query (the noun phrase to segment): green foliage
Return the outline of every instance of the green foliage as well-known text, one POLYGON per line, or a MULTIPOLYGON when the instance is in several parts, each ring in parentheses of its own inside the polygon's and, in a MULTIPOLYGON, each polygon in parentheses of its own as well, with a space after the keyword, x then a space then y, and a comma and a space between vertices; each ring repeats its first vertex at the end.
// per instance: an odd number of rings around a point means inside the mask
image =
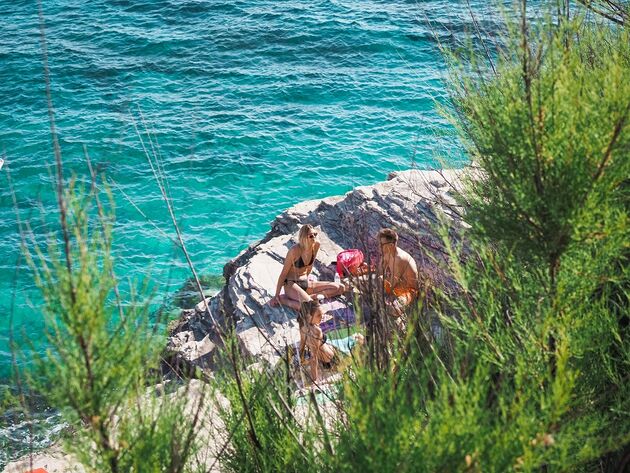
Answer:
POLYGON ((620 25, 624 25, 628 26, 630 23, 630 3, 626 0, 577 0, 577 2, 583 5, 596 14, 608 20, 620 25))
POLYGON ((625 226, 616 226, 615 222, 626 215, 614 202, 619 189, 630 173, 630 84, 627 79, 630 68, 630 35, 628 30, 602 27, 577 20, 556 26, 550 21, 536 27, 529 25, 515 31, 506 40, 506 52, 499 57, 496 76, 482 77, 471 73, 453 80, 453 98, 458 113, 457 122, 461 129, 471 157, 481 168, 484 178, 471 181, 466 219, 476 231, 494 242, 506 244, 526 261, 541 260, 549 264, 553 278, 561 255, 573 244, 606 232, 625 231, 625 226), (589 223, 600 222, 595 227, 589 223))
POLYGON ((629 393, 626 380, 630 365, 626 315, 630 309, 627 260, 630 226, 627 188, 630 168, 630 34, 627 29, 613 28, 578 18, 555 25, 549 21, 535 29, 524 22, 506 40, 506 49, 498 60, 496 76, 484 77, 469 73, 454 83, 454 98, 460 127, 480 172, 463 197, 468 206, 466 218, 473 230, 471 236, 480 246, 479 261, 472 266, 462 282, 467 296, 459 307, 460 318, 453 328, 464 341, 469 333, 476 360, 489 359, 504 375, 506 368, 524 394, 528 385, 538 386, 541 403, 530 411, 555 435, 554 453, 544 460, 559 469, 589 469, 588 462, 630 443, 629 393))
POLYGON ((125 304, 119 299, 110 250, 113 212, 106 212, 96 194, 85 192, 71 184, 63 196, 66 206, 63 252, 53 241, 46 254, 36 247, 35 256, 27 254, 45 303, 43 308, 48 346, 46 354, 35 359, 27 378, 31 389, 42 394, 50 405, 59 409, 73 429, 65 445, 68 452, 73 453, 82 464, 91 471, 104 472, 140 471, 145 472, 184 471, 188 460, 194 451, 193 439, 189 432, 196 427, 194 422, 182 422, 186 397, 163 399, 159 396, 145 394, 146 387, 161 381, 157 376, 159 357, 165 338, 155 332, 148 321, 148 304, 133 299, 125 304))
MULTIPOLYGON (((254 471, 263 472, 275 472, 279 471, 296 472, 311 470, 321 471, 322 467, 320 452, 322 448, 322 441, 319 436, 317 416, 313 410, 316 404, 304 402, 296 408, 297 399, 292 384, 286 384, 288 380, 283 366, 273 372, 259 371, 255 369, 243 370, 242 360, 233 364, 234 369, 239 370, 238 374, 226 371, 226 376, 219 384, 221 392, 226 396, 230 407, 222 412, 227 431, 232 435, 225 453, 221 459, 222 465, 227 471, 240 472, 254 471)), ((235 350, 235 344, 231 344, 230 350, 235 350)))
POLYGON ((184 408, 184 398, 180 393, 180 398, 168 394, 157 398, 153 395, 143 397, 141 406, 130 405, 124 413, 117 432, 117 440, 123 451, 120 456, 120 471, 136 471, 158 473, 165 471, 183 471, 192 469, 186 467, 187 460, 192 456, 196 448, 189 437, 194 434, 189 427, 192 423, 184 408))
MULTIPOLYGON (((628 461, 630 438, 630 344, 628 340, 630 304, 628 262, 630 235, 628 188, 630 170, 630 33, 625 29, 578 17, 542 20, 537 26, 505 20, 507 34, 496 57, 494 75, 475 52, 454 70, 452 90, 456 122, 478 170, 461 197, 467 208, 469 250, 464 257, 449 246, 451 273, 461 290, 457 295, 439 295, 439 306, 421 307, 402 338, 390 346, 385 365, 377 365, 362 357, 342 383, 343 395, 337 402, 337 423, 328 433, 334 455, 313 440, 313 430, 300 431, 299 439, 318 449, 319 458, 311 464, 317 471, 619 471, 628 461), (440 311, 441 333, 430 321, 440 311)), ((293 471, 302 466, 299 447, 282 422, 269 419, 264 401, 253 396, 256 435, 282 445, 275 468, 293 471)), ((236 444, 228 463, 237 472, 246 458, 252 470, 269 471, 270 448, 255 450, 255 442, 243 421, 236 444)))

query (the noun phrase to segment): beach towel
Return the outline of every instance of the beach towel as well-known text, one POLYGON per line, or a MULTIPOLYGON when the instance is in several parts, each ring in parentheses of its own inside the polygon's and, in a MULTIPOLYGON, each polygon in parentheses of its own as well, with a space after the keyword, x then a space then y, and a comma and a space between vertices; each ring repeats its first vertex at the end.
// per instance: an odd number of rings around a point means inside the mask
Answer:
POLYGON ((356 322, 356 316, 354 310, 350 304, 336 300, 331 300, 321 304, 321 307, 325 315, 320 324, 320 327, 324 333, 345 328, 353 327, 356 322))

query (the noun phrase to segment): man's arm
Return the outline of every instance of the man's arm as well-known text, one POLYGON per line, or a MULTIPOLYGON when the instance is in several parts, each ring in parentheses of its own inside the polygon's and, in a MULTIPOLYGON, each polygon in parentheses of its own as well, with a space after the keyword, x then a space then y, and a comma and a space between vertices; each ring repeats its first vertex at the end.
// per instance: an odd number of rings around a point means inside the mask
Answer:
POLYGON ((418 289, 419 285, 419 276, 417 266, 415 260, 408 254, 407 261, 407 267, 405 273, 405 286, 411 288, 418 289))

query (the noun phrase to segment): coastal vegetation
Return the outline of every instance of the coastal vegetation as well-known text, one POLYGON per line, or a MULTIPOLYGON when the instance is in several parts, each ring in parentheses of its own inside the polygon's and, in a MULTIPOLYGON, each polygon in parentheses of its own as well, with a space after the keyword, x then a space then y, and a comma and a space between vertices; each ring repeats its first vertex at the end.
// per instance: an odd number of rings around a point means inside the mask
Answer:
MULTIPOLYGON (((466 236, 474 254, 463 259, 459 248, 451 247, 450 270, 462 290, 456 295, 437 294, 421 305, 384 366, 373 357, 360 358, 334 397, 340 406, 339 425, 328 430, 315 402, 309 426, 301 429, 293 422, 279 422, 260 413, 252 424, 238 423, 239 404, 233 401, 231 471, 298 471, 306 464, 323 471, 623 471, 629 463, 630 428, 628 375, 630 371, 628 257, 630 230, 628 215, 628 179, 630 175, 630 34, 625 23, 570 12, 567 4, 532 25, 523 2, 517 21, 506 20, 506 34, 495 44, 451 56, 451 117, 474 163, 475 175, 460 196, 470 229, 466 236), (444 331, 433 331, 431 318, 438 312, 444 331), (316 448, 297 439, 319 439, 316 448)), ((283 392, 276 379, 253 377, 253 402, 261 412, 276 404, 278 410, 290 400, 275 401, 283 392)), ((617 13, 623 18, 626 4, 617 13)))
POLYGON ((123 303, 118 292, 111 251, 113 212, 99 196, 96 183, 88 190, 78 187, 72 181, 60 196, 65 214, 62 233, 65 244, 61 250, 53 240, 45 252, 36 247, 34 254, 26 253, 44 299, 43 311, 48 348, 43 356, 36 356, 26 374, 29 389, 42 395, 50 405, 58 408, 71 428, 65 450, 91 471, 183 471, 186 462, 195 450, 195 431, 201 402, 195 404, 192 415, 187 415, 188 392, 175 392, 162 382, 158 368, 165 341, 163 334, 155 332, 160 321, 150 320, 148 298, 144 293, 123 303))
MULTIPOLYGON (((441 229, 449 254, 449 273, 457 284, 456 294, 430 286, 399 337, 371 337, 366 349, 352 358, 341 382, 297 395, 291 384, 292 367, 288 351, 273 370, 251 368, 252 359, 244 359, 229 326, 218 328, 225 350, 223 368, 211 380, 199 373, 205 387, 190 402, 190 380, 172 378, 167 383, 161 378, 163 336, 149 318, 146 302, 120 301, 111 253, 113 215, 109 198, 103 203, 94 174, 91 187, 82 188, 73 181, 64 189, 58 154, 61 243, 28 255, 45 302, 46 334, 50 348, 26 375, 29 386, 62 412, 71 427, 65 447, 90 471, 208 471, 217 466, 226 471, 556 471, 621 471, 630 464, 630 289, 629 285, 630 67, 630 30, 626 22, 628 6, 599 17, 563 5, 535 23, 528 22, 525 1, 516 19, 506 19, 505 33, 493 43, 459 53, 446 52, 450 65, 451 108, 446 108, 473 162, 473 175, 459 196, 465 211, 467 251, 452 242, 447 228, 441 229), (211 438, 200 434, 218 420, 203 415, 207 400, 217 401, 224 434, 211 438), (196 461, 205 441, 216 444, 211 465, 196 461)), ((192 266, 194 287, 204 301, 203 287, 192 266)), ((610 2, 585 2, 598 13, 610 2)))

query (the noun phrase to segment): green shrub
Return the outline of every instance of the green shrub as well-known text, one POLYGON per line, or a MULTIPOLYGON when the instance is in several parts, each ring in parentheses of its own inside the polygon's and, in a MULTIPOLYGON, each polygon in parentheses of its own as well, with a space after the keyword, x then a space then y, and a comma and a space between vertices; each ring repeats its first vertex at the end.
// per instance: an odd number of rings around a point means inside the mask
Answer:
MULTIPOLYGON (((376 368, 370 357, 362 357, 345 379, 335 427, 330 431, 333 455, 320 446, 315 468, 322 471, 588 471, 621 468, 630 440, 628 310, 628 178, 630 174, 630 40, 628 30, 577 15, 573 19, 545 17, 533 26, 521 16, 519 24, 506 19, 506 35, 493 58, 495 73, 476 52, 455 66, 451 87, 456 123, 478 172, 462 193, 470 247, 466 257, 450 249, 450 270, 461 290, 456 296, 441 294, 435 307, 419 307, 404 336, 390 347, 390 352, 376 368), (447 306, 441 317, 443 334, 435 336, 429 316, 447 306)), ((257 435, 281 439, 284 451, 300 451, 281 423, 264 420, 257 427, 257 435)), ((238 448, 231 459, 254 459, 243 446, 254 448, 243 423, 238 448)), ((293 471, 303 465, 281 452, 281 467, 293 471)), ((272 450, 262 448, 258 465, 265 465, 272 450)), ((313 441, 305 431, 300 441, 313 441)), ((268 472, 267 466, 251 468, 268 472)))
POLYGON ((64 235, 68 237, 62 250, 53 239, 46 254, 36 247, 33 254, 26 251, 44 300, 45 335, 48 347, 45 355, 36 357, 27 377, 31 389, 42 394, 50 406, 57 408, 71 427, 65 446, 66 451, 73 454, 89 471, 106 472, 140 471, 145 472, 184 471, 196 447, 191 432, 195 430, 195 421, 183 422, 186 396, 172 397, 166 400, 163 395, 146 395, 147 387, 159 383, 159 357, 165 342, 163 334, 156 333, 148 319, 148 302, 140 302, 134 298, 126 303, 119 299, 110 248, 113 212, 106 212, 96 194, 77 189, 72 182, 63 196, 65 204, 64 235))

